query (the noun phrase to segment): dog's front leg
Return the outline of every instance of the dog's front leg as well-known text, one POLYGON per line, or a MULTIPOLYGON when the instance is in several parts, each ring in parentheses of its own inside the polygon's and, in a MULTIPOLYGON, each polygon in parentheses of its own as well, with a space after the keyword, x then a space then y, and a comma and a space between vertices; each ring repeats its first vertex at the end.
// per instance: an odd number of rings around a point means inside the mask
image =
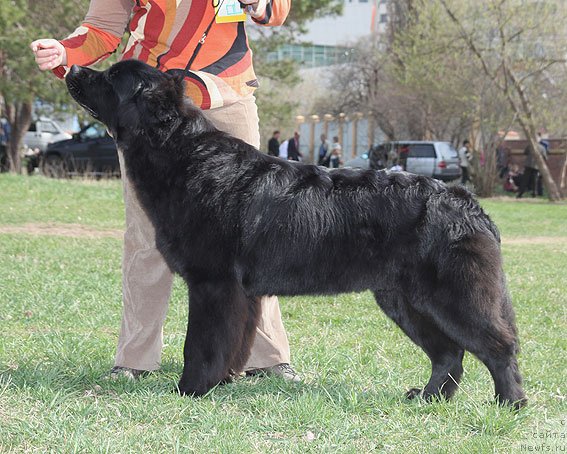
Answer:
POLYGON ((228 279, 194 283, 190 283, 189 312, 188 328, 184 349, 184 370, 178 386, 180 394, 199 396, 207 393, 211 388, 224 381, 235 371, 241 371, 247 359, 254 336, 259 312, 259 304, 257 300, 246 296, 239 285, 234 279, 228 279))

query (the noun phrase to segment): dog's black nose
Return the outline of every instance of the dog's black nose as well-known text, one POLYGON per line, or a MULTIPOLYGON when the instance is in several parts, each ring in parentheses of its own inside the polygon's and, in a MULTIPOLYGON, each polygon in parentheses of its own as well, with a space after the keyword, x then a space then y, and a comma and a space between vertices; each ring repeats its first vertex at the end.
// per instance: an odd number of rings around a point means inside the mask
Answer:
POLYGON ((70 69, 69 74, 74 75, 74 76, 78 74, 80 72, 81 68, 81 67, 75 64, 73 64, 70 69))

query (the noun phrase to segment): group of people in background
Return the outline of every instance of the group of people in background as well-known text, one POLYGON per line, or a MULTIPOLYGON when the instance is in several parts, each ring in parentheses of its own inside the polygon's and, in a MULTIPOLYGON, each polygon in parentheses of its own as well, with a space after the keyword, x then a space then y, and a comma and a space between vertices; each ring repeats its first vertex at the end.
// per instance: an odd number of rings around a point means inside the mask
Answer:
POLYGON ((333 137, 332 144, 328 141, 325 134, 321 134, 320 139, 321 142, 319 146, 318 153, 318 164, 322 166, 333 168, 339 168, 343 163, 342 156, 342 147, 339 141, 338 135, 333 137))
MULTIPOLYGON (((291 138, 280 142, 280 138, 281 134, 279 130, 275 130, 272 136, 268 142, 268 155, 275 156, 287 160, 298 161, 302 161, 304 157, 300 150, 300 134, 296 131, 291 138)), ((318 165, 333 168, 338 168, 343 164, 342 155, 342 148, 338 136, 333 137, 332 144, 328 141, 324 133, 320 137, 321 141, 318 150, 318 154, 317 161, 318 165)))
MULTIPOLYGON (((532 191, 532 196, 543 195, 543 188, 541 176, 537 167, 537 162, 528 145, 524 150, 525 160, 523 172, 518 164, 510 163, 503 146, 498 149, 497 164, 500 177, 503 181, 503 187, 506 192, 516 192, 519 199, 528 191, 532 191)), ((300 150, 300 134, 296 131, 291 138, 280 142, 280 131, 275 130, 268 144, 268 154, 288 160, 297 161, 302 161, 304 157, 300 150)), ((339 168, 343 163, 342 156, 342 148, 338 137, 334 136, 331 143, 327 138, 325 134, 321 134, 317 154, 317 165, 333 168, 339 168)), ((464 140, 458 151, 459 162, 461 169, 461 184, 465 185, 471 181, 472 147, 469 140, 464 140)), ((408 151, 402 147, 391 160, 392 164, 389 170, 401 171, 405 170, 405 164, 407 160, 408 151)), ((539 135, 538 151, 546 161, 550 144, 539 135)), ((390 160, 390 156, 385 156, 384 161, 390 160)))
POLYGON ((304 157, 300 150, 300 134, 296 131, 291 138, 280 143, 279 139, 281 134, 279 130, 273 132, 272 138, 268 141, 268 154, 277 157, 288 160, 299 161, 304 157))

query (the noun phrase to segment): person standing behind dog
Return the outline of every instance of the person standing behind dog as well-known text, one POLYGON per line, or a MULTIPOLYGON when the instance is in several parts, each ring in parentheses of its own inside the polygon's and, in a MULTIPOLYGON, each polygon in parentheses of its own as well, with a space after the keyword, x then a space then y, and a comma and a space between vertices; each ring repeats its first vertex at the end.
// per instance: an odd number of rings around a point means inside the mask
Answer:
POLYGON ((273 134, 272 138, 268 141, 268 155, 275 156, 279 156, 279 152, 280 142, 279 144, 280 131, 276 130, 273 134))
MULTIPOLYGON (((69 37, 60 41, 53 39, 37 39, 30 46, 40 69, 52 71, 62 79, 71 65, 91 65, 111 55, 118 47, 127 28, 131 36, 122 52, 121 59, 139 59, 163 71, 184 76, 187 94, 216 127, 259 148, 260 142, 258 112, 253 94, 258 84, 254 71, 245 26, 247 14, 258 25, 281 26, 289 13, 291 0, 221 0, 214 2, 207 0, 91 0, 85 20, 69 37), (191 71, 184 71, 189 62, 191 71)), ((123 263, 123 315, 115 362, 110 375, 136 378, 145 373, 159 368, 163 341, 162 330, 174 277, 156 247, 154 229, 142 208, 125 171, 122 154, 119 150, 123 180, 126 215, 123 263)), ((262 297, 262 314, 249 360, 245 368, 248 374, 275 374, 294 381, 300 380, 289 364, 289 343, 283 326, 277 297, 262 297)))
POLYGON ((471 154, 470 149, 470 144, 469 140, 463 140, 463 146, 459 149, 458 154, 460 163, 461 171, 461 184, 465 185, 470 179, 469 169, 470 163, 471 154))
POLYGON ((299 142, 300 136, 299 132, 295 131, 293 137, 289 139, 287 153, 288 151, 288 160, 299 161, 303 156, 300 151, 300 147, 299 142))

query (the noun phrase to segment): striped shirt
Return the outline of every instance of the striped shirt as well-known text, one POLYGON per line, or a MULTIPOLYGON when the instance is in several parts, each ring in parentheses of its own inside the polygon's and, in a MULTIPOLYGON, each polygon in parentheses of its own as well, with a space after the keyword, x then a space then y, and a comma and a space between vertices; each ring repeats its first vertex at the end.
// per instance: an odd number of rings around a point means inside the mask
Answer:
MULTIPOLYGON (((158 68, 163 71, 183 72, 204 32, 215 16, 215 7, 222 1, 228 4, 229 0, 92 0, 83 24, 61 42, 66 50, 68 67, 74 64, 88 66, 106 58, 118 48, 125 30, 129 31, 130 37, 122 52, 121 59, 138 59, 158 68)), ((215 20, 202 47, 185 78, 187 95, 202 109, 216 108, 233 103, 253 92, 258 85, 252 64, 252 55, 249 45, 244 22, 224 22, 219 13, 215 20)), ((248 11, 253 21, 262 25, 275 26, 283 23, 289 12, 291 0, 260 0, 255 10, 248 11)), ((58 67, 53 71, 60 77, 64 77, 67 67, 58 67)))

